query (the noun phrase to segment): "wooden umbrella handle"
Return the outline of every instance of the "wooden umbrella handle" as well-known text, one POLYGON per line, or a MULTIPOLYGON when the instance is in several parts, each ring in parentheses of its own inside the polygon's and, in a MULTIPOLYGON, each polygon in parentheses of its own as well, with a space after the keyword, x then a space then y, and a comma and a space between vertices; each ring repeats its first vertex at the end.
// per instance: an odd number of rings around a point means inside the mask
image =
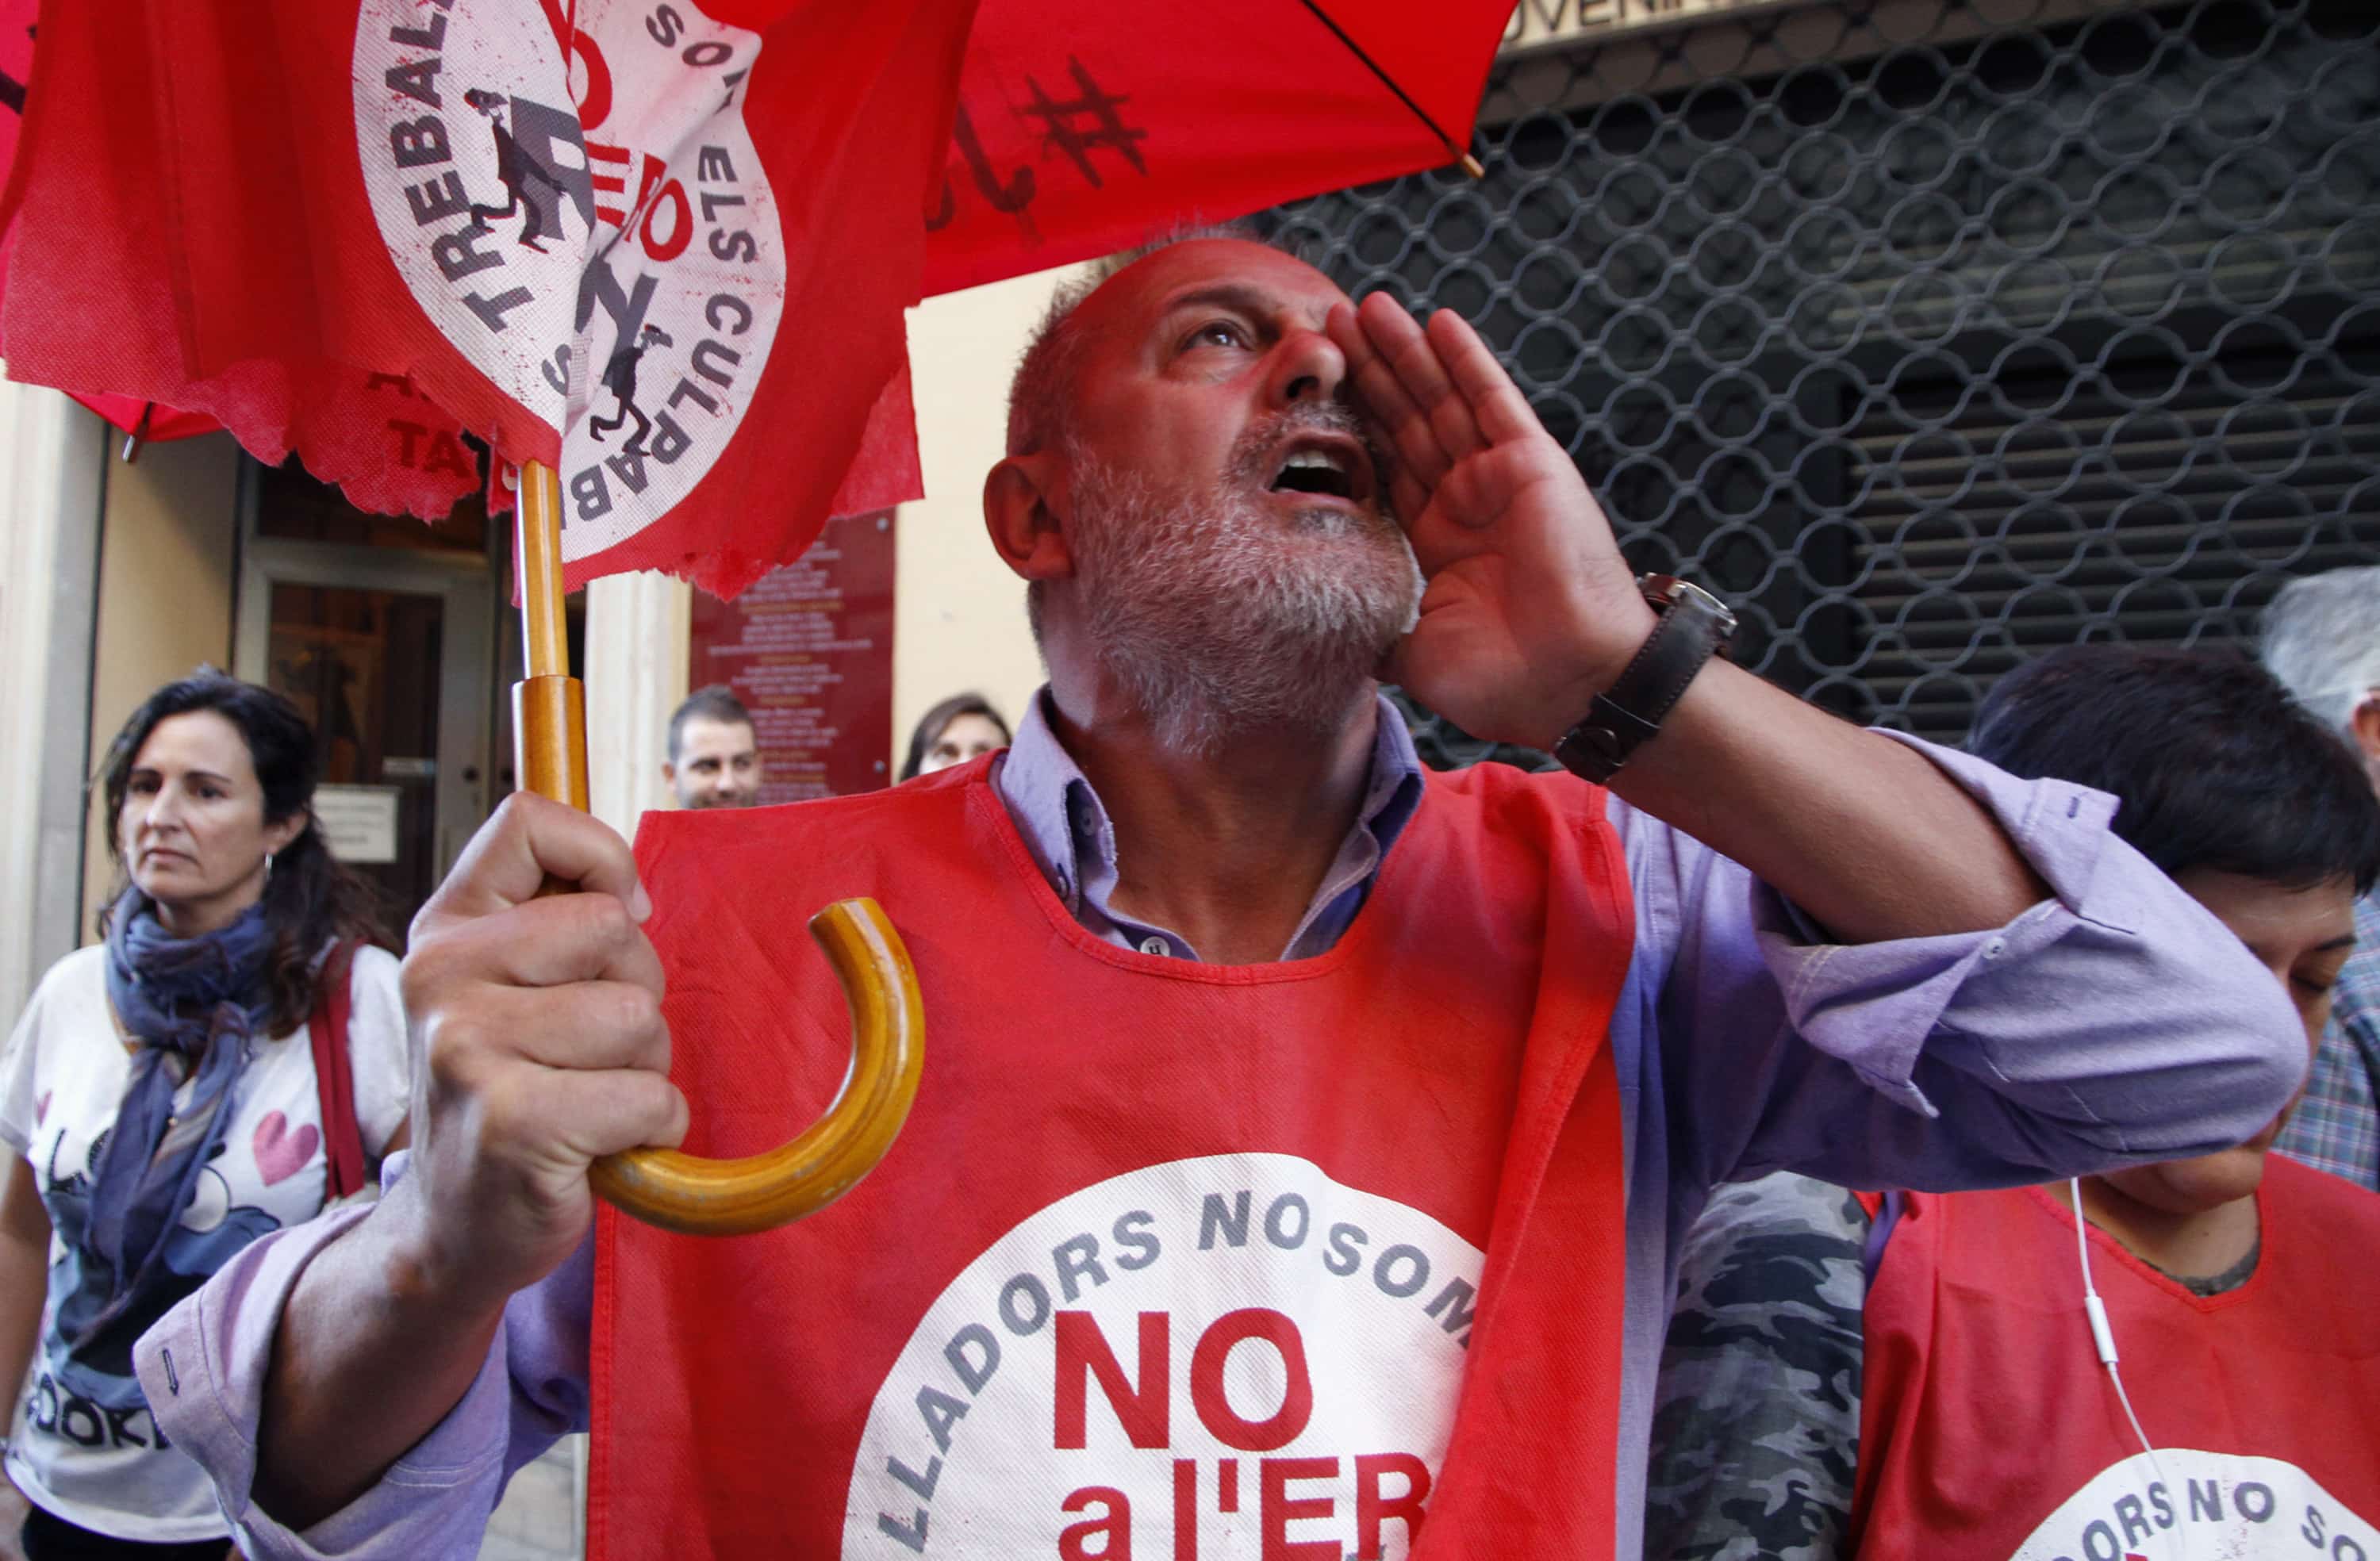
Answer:
MULTIPOLYGON (((899 936, 877 902, 861 898, 832 902, 809 924, 844 992, 852 1016, 854 1059, 844 1087, 823 1119, 776 1150, 737 1160, 712 1160, 662 1148, 635 1150, 598 1160, 589 1172, 593 1190, 626 1213, 655 1226, 694 1234, 740 1234, 770 1228, 816 1212, 848 1191, 884 1156, 905 1122, 922 1074, 924 1024, 915 971, 899 936)), ((589 801, 583 684, 568 675, 556 473, 539 462, 523 466, 518 498, 519 574, 527 678, 515 687, 516 773, 522 788, 587 811, 589 801)))
POLYGON ((833 902, 808 924, 845 992, 852 1017, 853 1062, 843 1090, 823 1119, 777 1149, 735 1160, 710 1160, 671 1150, 643 1149, 599 1160, 591 1172, 594 1191, 622 1210, 655 1226, 697 1234, 738 1234, 771 1228, 821 1209, 856 1185, 888 1153, 906 1117, 923 1070, 923 1017, 918 989, 906 950, 881 908, 870 898, 833 902))

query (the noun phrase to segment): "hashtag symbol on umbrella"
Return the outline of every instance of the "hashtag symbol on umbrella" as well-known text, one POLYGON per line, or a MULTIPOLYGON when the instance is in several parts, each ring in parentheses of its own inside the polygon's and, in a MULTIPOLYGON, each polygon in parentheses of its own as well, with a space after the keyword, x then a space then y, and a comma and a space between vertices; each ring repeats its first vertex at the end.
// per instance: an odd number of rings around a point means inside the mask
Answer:
POLYGON ((1068 102, 1053 101, 1035 79, 1026 77, 1034 99, 1026 111, 1039 117, 1045 126, 1044 147, 1064 152, 1095 188, 1104 184, 1088 153, 1102 148, 1120 153, 1136 173, 1146 175, 1148 169, 1135 142, 1147 139, 1147 129, 1129 127, 1118 112, 1130 99, 1103 91, 1077 57, 1069 56, 1070 72, 1082 96, 1068 102))

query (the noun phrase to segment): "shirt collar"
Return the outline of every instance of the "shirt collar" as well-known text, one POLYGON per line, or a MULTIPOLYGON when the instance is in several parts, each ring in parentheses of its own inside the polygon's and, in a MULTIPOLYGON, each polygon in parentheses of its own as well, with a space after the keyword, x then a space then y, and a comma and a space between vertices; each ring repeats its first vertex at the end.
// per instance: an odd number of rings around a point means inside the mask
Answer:
MULTIPOLYGON (((1116 848, 1113 826, 1092 786, 1059 740, 1048 715, 1046 684, 1030 700, 996 776, 996 788, 1038 867, 1069 910, 1080 914, 1085 886, 1113 883, 1116 848)), ((1377 846, 1373 872, 1414 815, 1422 796, 1422 765, 1399 709, 1383 696, 1378 698, 1378 720, 1369 777, 1355 828, 1368 831, 1377 846)))

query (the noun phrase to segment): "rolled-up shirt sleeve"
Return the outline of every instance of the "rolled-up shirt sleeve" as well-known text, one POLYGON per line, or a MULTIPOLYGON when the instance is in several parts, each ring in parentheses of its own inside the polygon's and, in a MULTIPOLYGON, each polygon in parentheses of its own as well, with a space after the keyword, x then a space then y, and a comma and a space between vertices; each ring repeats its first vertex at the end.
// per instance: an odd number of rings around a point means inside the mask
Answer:
POLYGON ((2307 1050, 2301 1025, 2279 984, 2219 921, 2110 830, 2115 799, 2064 780, 2020 780, 1978 759, 1896 733, 1985 804, 2053 894, 2002 926, 1973 933, 1846 946, 1830 942, 1779 894, 1738 865, 1658 821, 1614 803, 1639 902, 1640 962, 1667 962, 1650 981, 1674 1171, 1706 1186, 1791 1169, 1849 1186, 1937 1189, 2022 1183, 2214 1151, 2243 1141, 2278 1114, 2303 1075, 2307 1050))
MULTIPOLYGON (((283 1231, 249 1246, 142 1336, 135 1352, 138 1372, 155 1421, 165 1435, 206 1469, 243 1554, 256 1561, 375 1561, 477 1555, 488 1520, 510 1475, 566 1433, 587 1427, 587 1344, 591 1306, 592 1238, 546 1280, 514 1296, 476 1380, 447 1417, 354 1503, 302 1531, 289 1531, 254 1504, 252 1491, 264 1383, 284 1304, 309 1262, 370 1212, 351 1207, 283 1231)), ((382 1180, 391 1185, 403 1171, 403 1156, 393 1156, 382 1180)))

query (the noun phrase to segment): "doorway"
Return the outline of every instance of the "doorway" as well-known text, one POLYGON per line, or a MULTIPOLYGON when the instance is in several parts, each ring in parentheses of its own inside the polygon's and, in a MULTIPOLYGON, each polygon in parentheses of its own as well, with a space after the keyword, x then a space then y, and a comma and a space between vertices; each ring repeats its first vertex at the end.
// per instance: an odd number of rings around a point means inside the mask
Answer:
POLYGON ((240 551, 234 674, 273 688, 294 701, 314 727, 320 767, 315 814, 334 853, 380 887, 392 931, 402 932, 487 816, 503 782, 493 765, 497 557, 484 509, 473 499, 436 525, 360 513, 294 464, 273 469, 242 462, 240 551))

